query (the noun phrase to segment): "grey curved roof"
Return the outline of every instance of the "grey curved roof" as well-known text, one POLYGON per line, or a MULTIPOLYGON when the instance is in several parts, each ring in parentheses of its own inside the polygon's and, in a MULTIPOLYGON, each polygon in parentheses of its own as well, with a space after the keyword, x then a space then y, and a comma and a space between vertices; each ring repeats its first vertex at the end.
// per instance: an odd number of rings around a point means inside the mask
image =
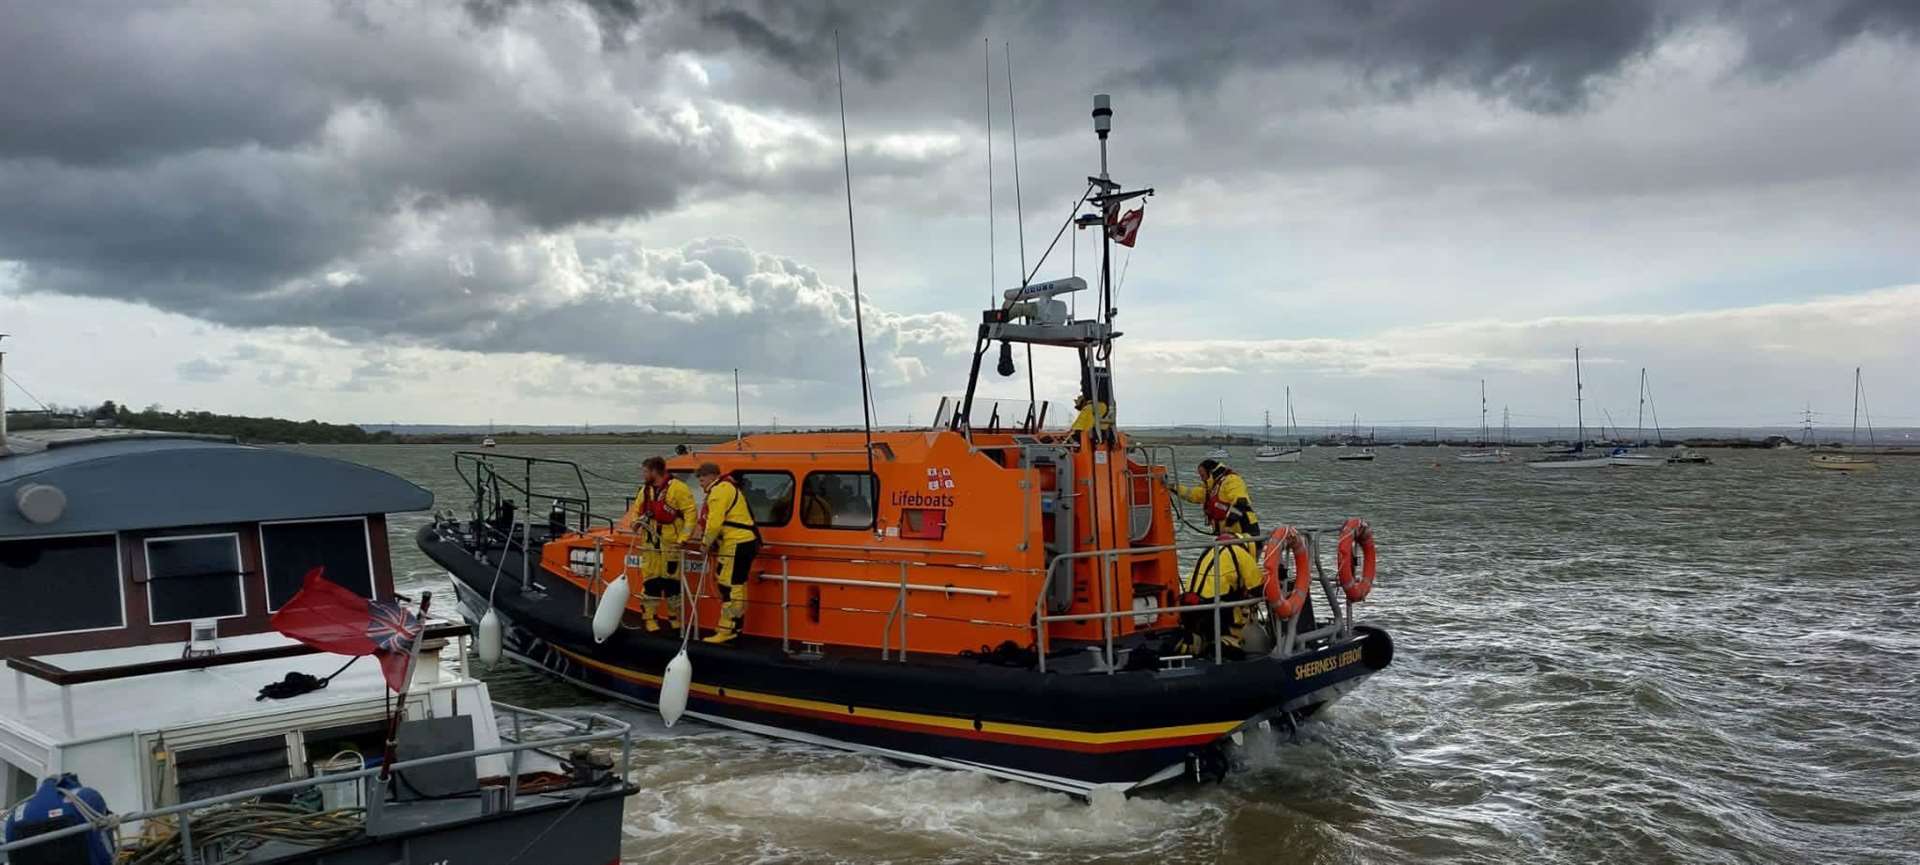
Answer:
POLYGON ((52 437, 10 437, 0 455, 0 538, 40 535, 90 533, 200 525, 330 517, 425 510, 433 506, 432 492, 389 473, 350 462, 282 449, 245 446, 228 440, 198 436, 122 433, 107 435, 52 437), (17 504, 17 490, 31 484, 50 485, 65 494, 66 505, 60 517, 46 524, 28 521, 17 504))

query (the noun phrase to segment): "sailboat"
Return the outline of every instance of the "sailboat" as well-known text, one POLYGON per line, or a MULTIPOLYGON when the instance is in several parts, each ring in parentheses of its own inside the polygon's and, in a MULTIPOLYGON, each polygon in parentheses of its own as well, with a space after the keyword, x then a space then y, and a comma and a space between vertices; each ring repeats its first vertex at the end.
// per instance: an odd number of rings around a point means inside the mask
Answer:
POLYGON ((1526 463, 1530 468, 1544 470, 1608 468, 1611 464, 1609 456, 1590 456, 1585 451, 1587 444, 1584 423, 1583 400, 1583 385, 1580 368, 1580 349, 1576 345, 1575 352, 1577 434, 1573 444, 1566 452, 1548 458, 1526 463))
MULTIPOLYGON (((1646 368, 1641 368, 1640 373, 1639 398, 1639 412, 1636 423, 1636 434, 1632 447, 1616 447, 1610 453, 1608 462, 1615 467, 1638 468, 1657 468, 1666 464, 1666 459, 1657 454, 1640 452, 1645 445, 1644 424, 1650 399, 1646 368)), ((1657 438, 1664 444, 1655 409, 1654 418, 1657 438)))
POLYGON ((1274 463, 1299 463, 1302 453, 1295 428, 1289 385, 1286 394, 1286 413, 1289 437, 1293 440, 1292 446, 1284 449, 1276 447, 1271 440, 1271 426, 1270 411, 1267 414, 1263 437, 1263 444, 1254 456, 1255 462, 1274 463))
MULTIPOLYGON (((1878 464, 1872 457, 1849 453, 1814 454, 1810 459, 1810 464, 1817 469, 1853 472, 1877 470, 1878 464)), ((1862 409, 1863 391, 1860 368, 1856 367, 1855 376, 1853 424, 1851 443, 1854 448, 1858 446, 1859 423, 1862 409)), ((1869 413, 1868 422, 1869 446, 1873 446, 1873 434, 1869 413)))
MULTIPOLYGON (((1207 452, 1206 458, 1218 460, 1224 460, 1230 458, 1231 454, 1223 443, 1217 445, 1207 452)), ((1224 425, 1224 402, 1222 399, 1219 404, 1219 414, 1216 429, 1216 438, 1225 440, 1224 425)))
MULTIPOLYGON (((1334 458, 1338 461, 1352 462, 1373 461, 1376 457, 1374 449, 1370 446, 1364 446, 1353 452, 1339 454, 1334 458)), ((1351 439, 1357 443, 1359 441, 1357 433, 1357 415, 1355 415, 1352 428, 1351 439)))
POLYGON ((1510 460, 1510 452, 1503 447, 1490 449, 1486 447, 1489 441, 1489 430, 1487 422, 1487 410, 1484 378, 1480 383, 1481 419, 1480 436, 1477 449, 1456 456, 1457 461, 1467 463, 1504 463, 1510 460))

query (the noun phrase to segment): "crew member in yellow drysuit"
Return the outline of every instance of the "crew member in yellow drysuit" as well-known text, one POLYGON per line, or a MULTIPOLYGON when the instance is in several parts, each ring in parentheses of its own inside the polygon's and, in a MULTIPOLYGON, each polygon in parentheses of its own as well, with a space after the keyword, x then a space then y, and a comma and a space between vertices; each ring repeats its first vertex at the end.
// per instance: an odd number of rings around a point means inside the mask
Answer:
POLYGON ((696 470, 696 478, 706 492, 702 513, 699 541, 708 551, 709 572, 714 577, 717 594, 722 604, 717 632, 703 641, 709 643, 727 643, 736 638, 744 621, 750 567, 759 547, 759 536, 744 493, 733 481, 723 477, 715 463, 704 463, 696 470))
POLYGON ((1167 487, 1186 501, 1202 505, 1211 530, 1216 535, 1229 534, 1258 539, 1260 535, 1259 521, 1244 480, 1229 468, 1212 459, 1204 459, 1198 465, 1199 486, 1178 485, 1170 474, 1165 477, 1167 487))
MULTIPOLYGON (((1264 577, 1251 545, 1238 544, 1205 550, 1183 583, 1182 607, 1219 600, 1234 601, 1259 598, 1264 577)), ((1185 634, 1177 649, 1181 653, 1198 656, 1211 653, 1215 610, 1200 610, 1181 613, 1181 623, 1185 634)), ((1253 605, 1245 605, 1218 611, 1221 645, 1227 657, 1243 657, 1242 641, 1244 632, 1253 617, 1253 605)))
MULTIPOLYGON (((1188 501, 1202 506, 1211 531, 1218 539, 1246 538, 1252 543, 1211 549, 1201 556, 1183 588, 1187 598, 1182 604, 1252 598, 1261 591, 1264 576, 1258 564, 1264 544, 1258 518, 1244 480, 1237 473, 1215 460, 1207 459, 1198 463, 1199 486, 1178 485, 1169 474, 1165 480, 1170 491, 1188 501)), ((1188 633, 1181 650, 1197 654, 1207 647, 1213 633, 1213 611, 1183 613, 1182 623, 1188 633)), ((1221 640, 1224 647, 1238 654, 1243 630, 1253 617, 1251 605, 1221 611, 1221 640)), ((1303 611, 1307 623, 1312 621, 1310 612, 1303 611)))
POLYGON ((644 626, 648 632, 659 631, 658 609, 664 599, 674 629, 680 629, 682 611, 679 545, 693 534, 697 505, 687 483, 668 474, 664 459, 654 455, 642 462, 643 482, 621 524, 622 530, 639 532, 643 538, 641 559, 644 626))
POLYGON ((1111 428, 1110 409, 1104 402, 1096 403, 1084 395, 1080 395, 1073 401, 1078 413, 1070 427, 1070 431, 1075 432, 1097 430, 1105 431, 1111 428))

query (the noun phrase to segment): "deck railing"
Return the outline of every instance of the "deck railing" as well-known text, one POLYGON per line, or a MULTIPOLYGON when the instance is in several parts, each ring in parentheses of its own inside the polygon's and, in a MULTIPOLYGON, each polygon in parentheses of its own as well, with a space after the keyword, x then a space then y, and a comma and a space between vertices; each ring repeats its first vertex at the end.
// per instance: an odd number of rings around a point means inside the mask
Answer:
MULTIPOLYGON (((496 724, 502 711, 512 718, 516 740, 512 744, 423 757, 355 771, 320 775, 157 808, 111 815, 113 826, 176 816, 178 823, 176 838, 184 865, 199 865, 200 859, 192 835, 192 812, 212 807, 259 799, 265 796, 290 794, 350 782, 362 785, 371 818, 385 806, 385 794, 376 780, 404 770, 452 762, 507 755, 512 762, 501 807, 503 811, 511 809, 519 792, 518 764, 525 752, 546 752, 563 747, 619 742, 621 753, 616 778, 623 783, 631 774, 632 750, 632 725, 600 713, 582 712, 580 718, 572 718, 495 701, 496 724), (530 717, 578 731, 568 735, 529 741, 518 741, 522 717, 530 717)), ((108 827, 83 823, 0 845, 0 862, 16 851, 108 827)))
MULTIPOLYGON (((1213 600, 1198 604, 1138 609, 1115 609, 1113 571, 1119 557, 1170 552, 1204 552, 1227 547, 1251 547, 1264 539, 1249 536, 1152 546, 1078 551, 1057 556, 1050 565, 1036 595, 1033 623, 1038 670, 1045 672, 1049 645, 1047 624, 1058 622, 1100 621, 1102 625, 1102 660, 1106 673, 1116 672, 1115 633, 1113 622, 1119 618, 1204 611, 1212 613, 1212 646, 1215 664, 1224 662, 1222 612, 1264 603, 1264 597, 1232 598, 1219 592, 1213 600), (1044 606, 1048 588, 1064 564, 1091 559, 1099 562, 1101 608, 1095 612, 1047 615, 1044 606)), ((1334 590, 1335 582, 1323 569, 1316 536, 1338 529, 1297 528, 1307 541, 1314 573, 1312 578, 1325 592, 1332 619, 1327 626, 1304 633, 1298 632, 1298 612, 1284 623, 1272 653, 1282 657, 1289 656, 1300 642, 1351 632, 1350 608, 1334 590)))

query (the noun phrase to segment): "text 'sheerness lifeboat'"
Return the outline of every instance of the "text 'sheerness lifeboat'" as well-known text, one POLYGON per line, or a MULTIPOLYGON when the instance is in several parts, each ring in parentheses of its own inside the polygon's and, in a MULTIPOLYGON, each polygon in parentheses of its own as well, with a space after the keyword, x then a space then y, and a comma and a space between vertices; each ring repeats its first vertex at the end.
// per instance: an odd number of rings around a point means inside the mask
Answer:
MULTIPOLYGON (((480 623, 492 611, 509 655, 595 690, 647 705, 685 701, 686 715, 734 728, 943 767, 970 769, 1083 795, 1104 784, 1128 788, 1225 772, 1227 743, 1249 725, 1291 725, 1312 716, 1392 660, 1388 634, 1354 622, 1354 603, 1371 587, 1372 563, 1347 550, 1373 546, 1364 522, 1348 521, 1335 574, 1324 572, 1314 530, 1293 528, 1308 550, 1215 595, 1204 572, 1181 559, 1258 569, 1259 556, 1246 539, 1180 541, 1167 478, 1172 450, 1139 446, 1113 428, 1111 270, 1104 265, 1094 318, 1074 321, 1056 295, 1088 287, 1078 278, 1021 286, 983 315, 965 396, 941 409, 931 427, 909 431, 764 434, 676 456, 667 466, 690 483, 696 465, 713 461, 743 489, 762 543, 748 580, 745 627, 733 643, 710 646, 670 628, 643 630, 637 589, 611 637, 596 643, 593 622, 606 587, 625 578, 639 587, 645 539, 596 514, 577 468, 559 464, 573 482, 558 490, 536 482, 555 462, 489 452, 460 454, 456 465, 475 495, 469 514, 442 516, 419 532, 419 546, 453 576, 466 617, 480 623), (1073 349, 1080 361, 1082 397, 1093 403, 1091 429, 1047 430, 1045 404, 1030 406, 1017 422, 975 418, 981 361, 998 341, 1001 374, 1010 374, 1012 344, 1073 349), (690 685, 676 684, 667 667, 684 649, 693 669, 690 685), (516 513, 515 499, 554 507, 535 525, 516 513)), ((1123 203, 1153 190, 1123 191, 1105 175, 1108 101, 1102 96, 1093 112, 1102 147, 1102 174, 1091 179, 1080 226, 1115 226, 1123 203)), ((681 577, 703 635, 717 625, 721 606, 698 553, 684 553, 681 577)))

